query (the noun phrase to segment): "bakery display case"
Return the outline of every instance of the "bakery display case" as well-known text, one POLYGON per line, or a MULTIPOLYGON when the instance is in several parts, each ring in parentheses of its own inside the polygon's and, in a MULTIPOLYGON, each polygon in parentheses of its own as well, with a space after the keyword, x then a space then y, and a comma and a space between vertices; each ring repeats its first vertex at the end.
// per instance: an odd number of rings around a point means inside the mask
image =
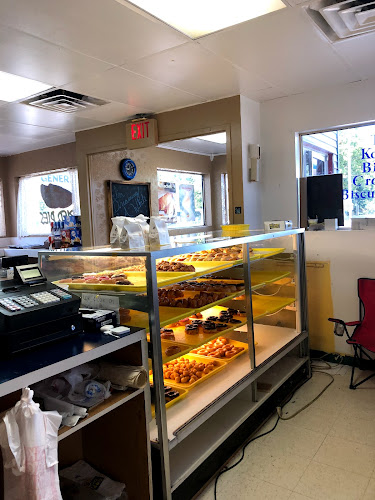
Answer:
POLYGON ((146 329, 149 344, 152 418, 150 425, 150 437, 153 453, 154 495, 169 499, 174 495, 185 498, 181 492, 186 481, 222 444, 294 374, 303 367, 305 376, 309 376, 308 339, 306 315, 306 290, 303 229, 275 233, 249 232, 228 233, 216 232, 175 237, 170 245, 144 251, 125 251, 108 247, 39 253, 40 265, 47 279, 80 294, 85 306, 93 295, 104 303, 110 299, 121 324, 146 329))

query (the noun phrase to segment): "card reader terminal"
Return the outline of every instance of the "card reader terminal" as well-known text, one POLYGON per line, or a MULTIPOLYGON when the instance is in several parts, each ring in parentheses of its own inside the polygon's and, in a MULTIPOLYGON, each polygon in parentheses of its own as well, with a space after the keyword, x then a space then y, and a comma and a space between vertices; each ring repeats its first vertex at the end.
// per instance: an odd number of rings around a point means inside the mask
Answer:
POLYGON ((80 298, 61 288, 47 281, 40 269, 36 264, 15 267, 15 280, 0 281, 0 340, 2 344, 1 352, 10 353, 17 352, 82 331, 82 320, 78 312, 80 305, 80 298))

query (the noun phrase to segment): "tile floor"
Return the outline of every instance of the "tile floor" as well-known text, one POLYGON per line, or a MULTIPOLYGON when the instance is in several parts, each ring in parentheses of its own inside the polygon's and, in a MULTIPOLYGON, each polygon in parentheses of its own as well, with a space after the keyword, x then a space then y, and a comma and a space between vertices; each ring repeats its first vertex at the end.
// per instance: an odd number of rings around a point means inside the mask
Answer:
MULTIPOLYGON (((315 403, 291 420, 281 421, 272 433, 255 441, 247 447, 244 460, 235 468, 220 477, 217 490, 217 500, 233 499, 238 500, 375 500, 375 377, 353 391, 349 389, 350 367, 337 365, 330 372, 334 377, 335 381, 315 403)), ((323 374, 315 373, 312 377, 285 407, 283 411, 285 416, 292 414, 317 395, 330 379, 323 374)), ((213 500, 214 494, 212 482, 196 500, 213 500)), ((272 428, 276 419, 276 415, 261 429, 260 434, 272 428)), ((357 370, 356 374, 361 378, 371 372, 361 372, 357 370)), ((238 459, 238 454, 231 463, 238 459)))

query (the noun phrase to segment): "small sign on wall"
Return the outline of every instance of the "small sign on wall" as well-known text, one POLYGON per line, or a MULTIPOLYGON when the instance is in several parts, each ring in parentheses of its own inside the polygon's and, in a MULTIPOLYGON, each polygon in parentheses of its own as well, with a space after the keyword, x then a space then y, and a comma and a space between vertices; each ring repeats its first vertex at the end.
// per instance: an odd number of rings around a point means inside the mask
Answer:
POLYGON ((148 118, 130 122, 126 124, 126 143, 129 150, 153 146, 158 144, 158 139, 157 120, 154 118, 148 118))

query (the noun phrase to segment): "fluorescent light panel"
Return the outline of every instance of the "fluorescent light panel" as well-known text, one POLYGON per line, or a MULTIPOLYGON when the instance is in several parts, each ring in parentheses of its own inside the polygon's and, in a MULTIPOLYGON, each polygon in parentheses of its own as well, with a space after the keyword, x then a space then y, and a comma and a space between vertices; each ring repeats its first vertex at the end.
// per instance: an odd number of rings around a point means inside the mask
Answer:
POLYGON ((51 88, 53 86, 41 82, 26 78, 0 71, 0 101, 13 102, 33 95, 51 88))
POLYGON ((196 138, 203 140, 220 144, 226 144, 226 132, 222 132, 222 133, 211 134, 203 136, 199 136, 196 138))
POLYGON ((131 3, 135 5, 176 29, 195 39, 214 32, 249 20, 286 7, 282 0, 131 0, 131 3))

